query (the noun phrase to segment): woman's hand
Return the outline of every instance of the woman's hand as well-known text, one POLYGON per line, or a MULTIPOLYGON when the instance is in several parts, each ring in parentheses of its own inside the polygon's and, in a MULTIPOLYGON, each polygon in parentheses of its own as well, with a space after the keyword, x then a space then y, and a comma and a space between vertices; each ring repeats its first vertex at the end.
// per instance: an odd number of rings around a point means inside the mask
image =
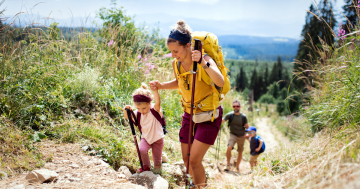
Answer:
POLYGON ((159 90, 159 88, 161 85, 159 81, 158 80, 154 80, 154 81, 149 82, 150 88, 152 91, 159 90))
POLYGON ((201 59, 201 55, 202 56, 201 52, 197 50, 193 50, 195 51, 192 51, 192 61, 197 61, 195 62, 202 63, 198 61, 202 60, 201 59))

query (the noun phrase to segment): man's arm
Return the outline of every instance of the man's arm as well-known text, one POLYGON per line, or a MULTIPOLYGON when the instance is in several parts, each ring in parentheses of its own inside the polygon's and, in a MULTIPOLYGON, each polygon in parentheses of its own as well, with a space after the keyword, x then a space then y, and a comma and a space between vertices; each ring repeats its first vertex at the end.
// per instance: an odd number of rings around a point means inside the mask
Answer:
POLYGON ((222 118, 222 123, 225 123, 227 121, 223 119, 222 118))
POLYGON ((244 125, 247 130, 249 128, 249 124, 247 123, 244 125))

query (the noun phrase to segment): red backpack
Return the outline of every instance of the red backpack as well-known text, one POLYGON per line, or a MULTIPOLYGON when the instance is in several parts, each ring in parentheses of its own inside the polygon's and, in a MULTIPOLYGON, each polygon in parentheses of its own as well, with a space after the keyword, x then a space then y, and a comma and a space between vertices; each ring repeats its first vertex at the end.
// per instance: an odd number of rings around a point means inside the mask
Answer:
MULTIPOLYGON (((166 118, 162 117, 161 116, 155 109, 151 108, 150 109, 151 113, 154 115, 157 120, 161 123, 164 134, 164 135, 169 132, 166 130, 166 126, 165 119, 166 118)), ((138 126, 140 132, 142 135, 142 131, 140 123, 141 113, 139 112, 137 112, 137 116, 136 117, 133 111, 131 111, 131 115, 133 118, 135 125, 138 126)))

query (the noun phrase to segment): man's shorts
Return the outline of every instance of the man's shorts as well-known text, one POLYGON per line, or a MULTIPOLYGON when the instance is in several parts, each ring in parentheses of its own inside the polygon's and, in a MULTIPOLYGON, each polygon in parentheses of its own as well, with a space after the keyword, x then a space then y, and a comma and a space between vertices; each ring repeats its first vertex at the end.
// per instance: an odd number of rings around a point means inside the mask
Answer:
POLYGON ((240 153, 242 153, 244 149, 244 147, 245 137, 243 136, 238 137, 235 135, 230 133, 230 138, 228 142, 228 146, 230 146, 234 147, 235 143, 239 144, 238 145, 238 150, 236 150, 240 153))
MULTIPOLYGON (((214 122, 209 121, 201 123, 196 123, 193 132, 193 135, 191 142, 192 144, 194 139, 195 139, 203 143, 210 144, 208 145, 212 145, 214 144, 220 128, 221 124, 223 111, 221 107, 219 107, 219 116, 218 118, 214 120, 214 122)), ((188 143, 190 122, 190 116, 191 115, 186 112, 185 111, 183 115, 182 126, 179 133, 179 141, 186 144, 188 143)))
POLYGON ((251 155, 250 159, 250 163, 253 164, 255 164, 256 166, 257 162, 257 159, 259 155, 251 155))

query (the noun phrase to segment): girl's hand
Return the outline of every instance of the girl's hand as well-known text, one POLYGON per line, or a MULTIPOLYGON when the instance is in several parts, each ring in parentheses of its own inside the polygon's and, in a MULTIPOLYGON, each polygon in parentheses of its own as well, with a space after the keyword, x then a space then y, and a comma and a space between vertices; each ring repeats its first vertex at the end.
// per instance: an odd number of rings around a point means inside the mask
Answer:
POLYGON ((160 85, 161 85, 159 81, 158 80, 154 80, 154 81, 149 82, 150 88, 153 92, 154 91, 158 90, 160 85))
POLYGON ((193 50, 195 51, 192 51, 192 61, 195 61, 200 63, 202 62, 199 62, 201 58, 201 52, 197 50, 193 50))
POLYGON ((255 151, 258 152, 261 150, 258 148, 256 148, 255 151))
POLYGON ((127 109, 132 110, 131 106, 130 105, 126 105, 124 108, 125 111, 127 109))

